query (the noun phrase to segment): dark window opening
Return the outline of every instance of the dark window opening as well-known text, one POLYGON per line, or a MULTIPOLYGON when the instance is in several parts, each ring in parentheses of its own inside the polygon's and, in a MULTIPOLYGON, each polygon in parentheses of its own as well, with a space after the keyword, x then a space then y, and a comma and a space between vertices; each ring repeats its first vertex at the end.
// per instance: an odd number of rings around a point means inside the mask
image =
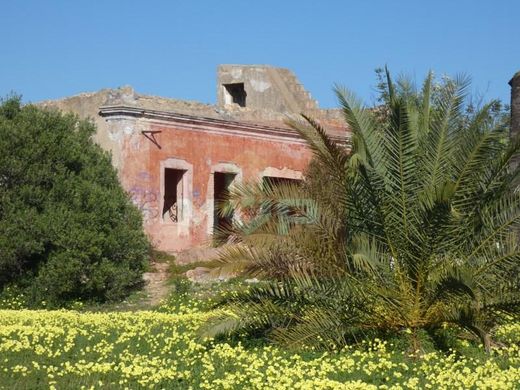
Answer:
POLYGON ((228 173, 214 172, 214 232, 219 234, 222 238, 226 238, 226 231, 231 227, 234 213, 233 211, 229 212, 224 215, 220 212, 228 200, 230 187, 236 175, 232 173, 228 173))
POLYGON ((246 92, 244 88, 244 83, 235 83, 233 84, 224 84, 224 86, 226 90, 230 97, 231 97, 230 102, 237 104, 241 107, 246 107, 246 96, 247 96, 246 92))
POLYGON ((183 176, 186 171, 177 169, 165 168, 164 175, 164 202, 162 214, 164 220, 169 220, 173 222, 179 222, 182 218, 182 207, 183 191, 182 180, 183 176))

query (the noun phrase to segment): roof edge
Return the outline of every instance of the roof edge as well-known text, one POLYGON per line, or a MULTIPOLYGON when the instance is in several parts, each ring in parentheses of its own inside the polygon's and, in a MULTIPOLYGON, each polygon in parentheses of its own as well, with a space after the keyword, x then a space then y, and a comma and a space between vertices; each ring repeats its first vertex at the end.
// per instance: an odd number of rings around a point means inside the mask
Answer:
MULTIPOLYGON (((287 128, 237 121, 184 114, 168 111, 164 111, 121 105, 108 105, 99 107, 99 115, 103 117, 116 117, 125 116, 137 118, 142 118, 177 123, 194 126, 195 125, 217 128, 232 131, 242 131, 275 136, 293 140, 299 142, 304 142, 303 138, 294 130, 287 128)), ((346 136, 342 137, 330 135, 331 139, 341 144, 347 144, 350 137, 346 136)))

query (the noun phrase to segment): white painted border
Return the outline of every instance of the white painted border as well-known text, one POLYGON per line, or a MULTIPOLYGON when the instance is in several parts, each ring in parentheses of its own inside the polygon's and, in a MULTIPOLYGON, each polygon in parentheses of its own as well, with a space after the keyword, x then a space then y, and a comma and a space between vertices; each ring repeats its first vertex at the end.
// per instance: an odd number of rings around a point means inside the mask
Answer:
POLYGON ((213 234, 214 218, 214 176, 215 172, 220 173, 232 173, 236 175, 236 177, 232 184, 238 184, 242 183, 243 175, 242 170, 237 164, 228 162, 220 162, 222 163, 213 164, 211 168, 207 188, 206 206, 207 224, 207 232, 208 236, 213 234))
POLYGON ((193 165, 182 159, 174 158, 169 158, 160 162, 160 205, 159 216, 161 224, 176 225, 180 228, 179 232, 184 232, 189 233, 189 228, 193 213, 193 206, 192 202, 193 196, 193 165), (168 221, 163 219, 162 213, 164 206, 164 198, 165 182, 164 173, 166 168, 185 170, 186 172, 182 178, 183 197, 182 198, 182 219, 177 222, 168 221))

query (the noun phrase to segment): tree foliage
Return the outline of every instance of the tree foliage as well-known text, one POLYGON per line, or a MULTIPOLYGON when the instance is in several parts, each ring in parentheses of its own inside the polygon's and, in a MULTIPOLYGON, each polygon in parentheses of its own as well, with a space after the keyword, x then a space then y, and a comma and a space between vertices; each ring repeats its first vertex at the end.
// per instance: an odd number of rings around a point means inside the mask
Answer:
POLYGON ((204 334, 213 335, 241 330, 261 332, 274 341, 292 346, 337 347, 375 333, 409 331, 414 349, 419 348, 417 335, 424 331, 433 333, 447 325, 465 329, 479 338, 488 351, 491 344, 491 332, 496 325, 520 312, 520 294, 518 226, 520 222, 520 196, 516 190, 520 169, 510 164, 520 148, 520 140, 507 141, 507 127, 493 102, 471 110, 466 110, 468 79, 462 76, 436 83, 430 73, 419 90, 407 79, 401 78, 395 83, 385 71, 385 90, 379 107, 368 109, 351 92, 340 87, 335 88, 350 134, 348 148, 335 144, 320 125, 309 117, 289 124, 306 140, 315 157, 304 186, 290 185, 273 188, 247 185, 235 188, 223 213, 234 208, 245 210, 254 217, 236 222, 233 229, 234 244, 222 250, 221 260, 225 266, 237 268, 246 275, 261 276, 264 280, 222 303, 226 309, 203 329, 204 334))
POLYGON ((64 115, 57 111, 44 110, 32 105, 21 106, 20 99, 15 97, 4 100, 0 106, 0 288, 10 284, 26 287, 32 303, 45 302, 57 305, 73 299, 114 300, 121 299, 133 288, 140 284, 147 257, 148 244, 143 232, 140 214, 132 205, 119 183, 109 155, 91 141, 95 126, 70 114, 64 115))

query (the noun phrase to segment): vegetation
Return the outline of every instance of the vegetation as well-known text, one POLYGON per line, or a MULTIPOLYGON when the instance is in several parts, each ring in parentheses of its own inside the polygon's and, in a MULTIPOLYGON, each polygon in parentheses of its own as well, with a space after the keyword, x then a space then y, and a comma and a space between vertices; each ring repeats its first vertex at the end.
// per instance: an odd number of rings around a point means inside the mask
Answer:
POLYGON ((139 214, 120 187, 108 156, 90 141, 94 126, 71 115, 20 105, 19 99, 9 99, 0 106, 0 354, 0 385, 6 388, 99 388, 316 389, 517 388, 520 381, 520 282, 518 228, 520 220, 520 195, 516 190, 520 168, 512 164, 520 148, 520 140, 508 141, 503 112, 494 101, 477 109, 465 103, 466 80, 462 78, 435 83, 430 74, 419 91, 404 78, 394 83, 386 71, 380 107, 367 109, 345 89, 336 88, 352 136, 347 146, 334 144, 317 122, 307 117, 290 123, 306 140, 315 156, 303 184, 247 185, 235 188, 222 209, 223 217, 238 209, 242 219, 222 234, 231 243, 223 247, 218 265, 239 271, 244 278, 217 284, 192 284, 183 274, 198 264, 176 265, 172 256, 152 251, 154 261, 169 269, 171 296, 154 309, 145 296, 132 295, 126 305, 103 304, 84 305, 84 300, 104 302, 120 299, 140 283, 148 250, 139 214), (27 305, 58 306, 67 302, 69 310, 27 310, 27 305))
POLYGON ((10 293, 22 294, 30 305, 58 306, 73 300, 111 301, 121 299, 141 283, 141 276, 147 261, 148 244, 143 232, 140 213, 131 203, 119 183, 109 156, 90 140, 95 130, 93 123, 79 120, 75 116, 42 109, 32 105, 22 106, 18 97, 4 100, 0 106, 0 291, 10 285, 10 293))
POLYGON ((480 340, 488 353, 493 343, 490 335, 493 329, 520 313, 520 288, 518 228, 520 220, 520 195, 516 190, 520 168, 511 165, 520 148, 519 140, 507 141, 507 127, 496 112, 496 102, 485 104, 479 110, 465 106, 468 81, 463 77, 435 82, 430 74, 419 91, 406 78, 394 83, 387 71, 383 104, 375 109, 367 109, 349 92, 339 86, 336 91, 352 135, 348 149, 333 142, 319 124, 307 117, 291 124, 306 140, 314 155, 314 161, 305 185, 265 186, 241 186, 234 190, 222 213, 238 208, 249 218, 235 224, 231 233, 235 244, 223 250, 221 259, 225 266, 239 268, 245 275, 262 277, 264 281, 223 301, 226 311, 214 317, 202 332, 207 335, 227 334, 242 331, 259 334, 289 347, 337 348, 364 339, 405 333, 409 335, 409 348, 416 353, 424 352, 423 333, 439 346, 445 344, 443 328, 467 332, 480 340))
POLYGON ((120 312, 103 312, 0 310, 0 351, 2 358, 0 381, 2 387, 12 389, 44 388, 55 389, 115 389, 164 388, 185 389, 192 388, 221 389, 397 389, 444 388, 515 389, 520 381, 520 326, 514 323, 497 329, 496 340, 509 345, 486 356, 482 348, 466 340, 456 340, 449 354, 428 350, 421 359, 415 359, 402 351, 399 338, 384 341, 377 339, 330 353, 317 352, 293 353, 273 345, 255 344, 244 338, 232 341, 200 340, 196 334, 198 327, 214 314, 201 309, 207 304, 183 294, 175 294, 156 311, 120 312))

